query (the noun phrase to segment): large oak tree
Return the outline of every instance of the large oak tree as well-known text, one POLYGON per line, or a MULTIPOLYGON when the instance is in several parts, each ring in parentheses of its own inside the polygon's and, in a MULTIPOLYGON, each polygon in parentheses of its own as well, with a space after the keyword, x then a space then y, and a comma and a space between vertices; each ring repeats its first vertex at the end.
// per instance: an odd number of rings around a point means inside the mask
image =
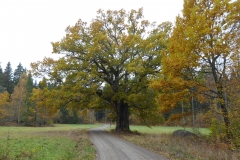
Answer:
POLYGON ((150 122, 154 115, 158 114, 155 99, 155 93, 152 89, 148 89, 149 79, 160 71, 161 51, 165 49, 172 27, 171 23, 167 22, 157 25, 146 20, 143 20, 143 9, 127 11, 123 10, 113 11, 109 10, 105 12, 99 9, 97 17, 88 25, 80 19, 74 26, 70 26, 66 28, 66 35, 61 41, 52 43, 54 52, 62 55, 63 57, 56 61, 46 57, 42 62, 32 63, 33 72, 36 74, 48 73, 49 80, 56 84, 60 91, 58 96, 51 96, 65 101, 60 102, 59 105, 85 106, 92 107, 96 106, 101 107, 110 107, 116 114, 116 130, 120 130, 129 131, 129 116, 132 112, 136 114, 147 122, 150 122))

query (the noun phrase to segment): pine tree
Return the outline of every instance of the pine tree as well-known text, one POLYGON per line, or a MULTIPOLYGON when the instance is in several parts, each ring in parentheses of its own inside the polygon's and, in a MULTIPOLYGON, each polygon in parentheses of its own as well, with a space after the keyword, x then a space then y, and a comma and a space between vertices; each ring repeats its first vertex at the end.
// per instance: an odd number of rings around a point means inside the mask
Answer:
POLYGON ((26 68, 25 70, 20 62, 19 65, 18 65, 16 70, 15 68, 13 80, 15 86, 18 84, 20 77, 23 72, 26 72, 26 68))
POLYGON ((11 65, 11 64, 12 63, 8 62, 3 74, 3 87, 5 87, 8 93, 11 94, 12 94, 14 89, 13 76, 11 65))
POLYGON ((6 90, 5 89, 3 86, 3 72, 0 64, 0 93, 2 93, 6 90))

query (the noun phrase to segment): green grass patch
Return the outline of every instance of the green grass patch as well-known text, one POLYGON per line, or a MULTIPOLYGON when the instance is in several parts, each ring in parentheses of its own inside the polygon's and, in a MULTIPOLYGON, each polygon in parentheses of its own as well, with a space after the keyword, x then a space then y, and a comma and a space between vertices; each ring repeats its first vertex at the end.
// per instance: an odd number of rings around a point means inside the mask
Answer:
POLYGON ((28 138, 18 137, 20 138, 15 138, 7 140, 7 139, 2 141, 1 143, 1 147, 0 152, 2 156, 11 159, 21 158, 40 159, 60 159, 65 158, 70 159, 74 158, 74 152, 70 151, 75 148, 74 147, 75 143, 70 139, 66 138, 59 138, 61 137, 54 138, 40 137, 28 138), (8 155, 5 154, 7 153, 8 155))
MULTIPOLYGON (((152 134, 170 134, 177 130, 184 130, 183 127, 179 127, 165 126, 154 126, 150 127, 144 126, 135 125, 131 125, 130 128, 131 131, 136 131, 141 133, 152 134)), ((197 133, 199 133, 203 135, 208 135, 210 134, 210 130, 207 128, 194 128, 186 127, 185 130, 187 130, 191 132, 199 134, 197 133)), ((115 129, 115 125, 112 125, 111 128, 107 128, 110 129, 115 129)))
MULTIPOLYGON (((170 134, 177 130, 184 129, 183 127, 179 127, 165 126, 155 126, 151 127, 143 126, 130 126, 130 130, 135 131, 137 131, 141 133, 156 134, 170 134)), ((206 128, 185 128, 186 130, 196 133, 200 133, 204 135, 208 135, 210 132, 210 130, 206 128)))
POLYGON ((0 146, 0 159, 23 159, 39 160, 41 159, 48 160, 69 159, 67 160, 76 159, 95 159, 95 150, 92 146, 87 133, 87 129, 94 128, 101 125, 68 125, 58 124, 53 127, 0 127, 0 137, 1 141, 0 146))

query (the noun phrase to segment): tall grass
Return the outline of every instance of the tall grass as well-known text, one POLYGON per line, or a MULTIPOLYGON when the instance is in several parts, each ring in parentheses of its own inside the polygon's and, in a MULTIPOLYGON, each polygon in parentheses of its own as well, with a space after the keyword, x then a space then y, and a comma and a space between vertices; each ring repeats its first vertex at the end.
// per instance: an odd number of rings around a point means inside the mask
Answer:
MULTIPOLYGON (((169 159, 174 160, 232 160, 236 160, 240 159, 240 151, 232 151, 228 150, 221 144, 213 144, 207 140, 207 136, 209 135, 210 131, 204 128, 195 129, 189 128, 184 129, 197 133, 201 133, 199 139, 195 139, 192 137, 185 138, 183 137, 173 137, 171 133, 176 130, 184 128, 180 127, 174 127, 158 126, 149 128, 145 126, 130 126, 130 129, 133 131, 140 133, 141 134, 115 134, 124 139, 137 145, 162 155, 169 159)), ((114 126, 110 128, 114 129, 114 126)))
POLYGON ((205 141, 198 141, 193 139, 174 137, 168 134, 155 135, 149 134, 143 134, 139 135, 120 135, 122 138, 137 145, 162 155, 169 159, 174 160, 229 160, 236 160, 240 159, 240 157, 239 152, 235 152, 227 150, 223 148, 216 147, 209 144, 205 141))
POLYGON ((0 159, 8 160, 9 159, 25 159, 38 160, 45 159, 43 160, 74 159, 95 159, 95 150, 92 146, 87 133, 87 129, 99 126, 100 125, 62 125, 58 124, 53 127, 0 127, 0 137, 1 141, 0 146, 0 159))

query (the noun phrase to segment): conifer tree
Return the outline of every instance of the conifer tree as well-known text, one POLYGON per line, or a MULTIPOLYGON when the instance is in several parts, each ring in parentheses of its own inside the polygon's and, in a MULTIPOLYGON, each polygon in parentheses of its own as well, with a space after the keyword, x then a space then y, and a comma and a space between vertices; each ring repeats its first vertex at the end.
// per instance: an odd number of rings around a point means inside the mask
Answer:
POLYGON ((0 93, 3 93, 5 90, 4 86, 3 88, 4 82, 3 84, 4 80, 3 71, 1 65, 0 66, 0 93))
POLYGON ((20 78, 22 73, 27 71, 26 70, 26 68, 25 70, 20 62, 19 65, 18 64, 17 69, 15 69, 14 73, 13 77, 14 75, 13 80, 13 82, 15 86, 18 84, 20 78))
POLYGON ((5 87, 7 92, 10 94, 12 94, 14 89, 13 76, 11 65, 11 64, 12 63, 8 62, 3 74, 3 87, 5 87))

